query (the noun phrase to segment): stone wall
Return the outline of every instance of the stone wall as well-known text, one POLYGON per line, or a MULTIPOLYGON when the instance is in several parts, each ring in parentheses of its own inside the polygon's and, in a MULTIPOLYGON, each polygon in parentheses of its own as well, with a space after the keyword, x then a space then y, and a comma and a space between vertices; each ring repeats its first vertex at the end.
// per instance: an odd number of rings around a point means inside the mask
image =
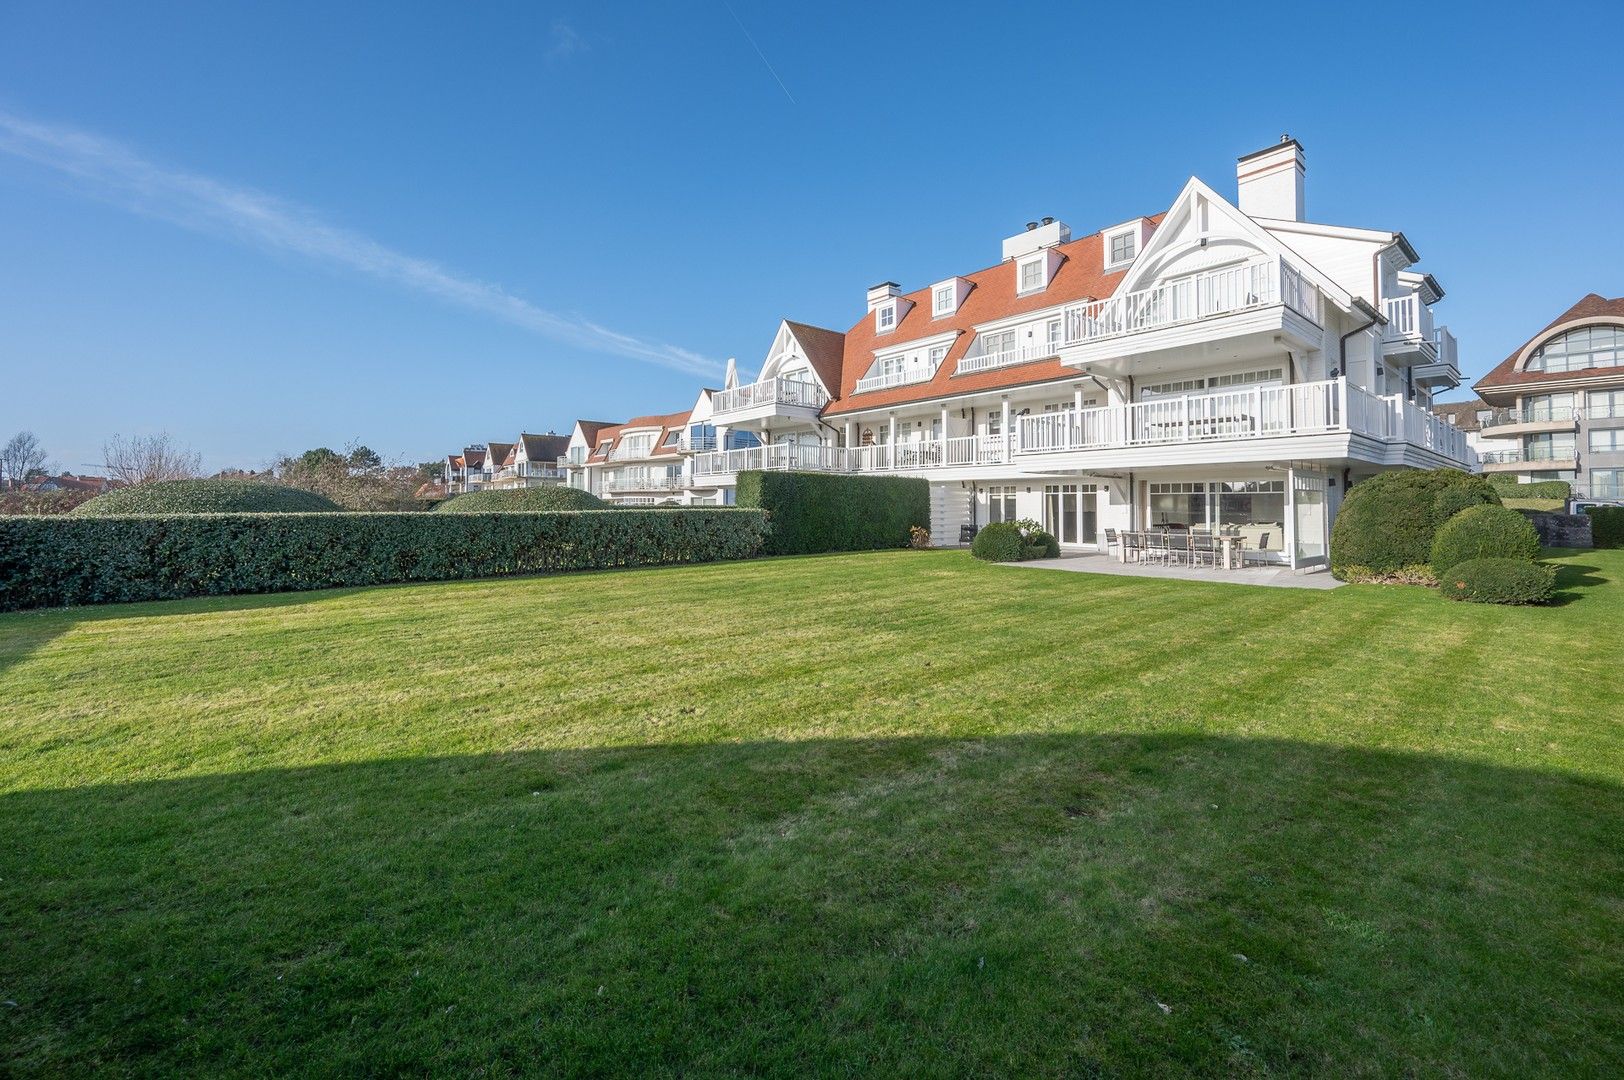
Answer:
POLYGON ((1533 525, 1543 545, 1550 547, 1575 548, 1593 548, 1592 522, 1589 515, 1520 510, 1533 525))

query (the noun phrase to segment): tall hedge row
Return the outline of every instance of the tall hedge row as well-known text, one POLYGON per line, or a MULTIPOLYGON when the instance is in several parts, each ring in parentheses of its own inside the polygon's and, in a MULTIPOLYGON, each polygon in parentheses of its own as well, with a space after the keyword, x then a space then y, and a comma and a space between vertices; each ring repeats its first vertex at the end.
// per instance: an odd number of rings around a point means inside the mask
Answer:
POLYGON ((1518 482, 1514 478, 1500 474, 1489 478, 1502 499, 1568 499, 1571 494, 1571 484, 1566 481, 1556 480, 1525 482, 1518 482))
POLYGON ((689 510, 463 514, 364 513, 174 515, 111 517, 0 517, 0 610, 480 577, 747 558, 759 553, 767 530, 765 514, 739 509, 698 508, 689 510))
POLYGON ((771 528, 764 547, 765 554, 780 555, 909 547, 911 527, 929 528, 930 515, 929 484, 923 479, 892 477, 856 476, 809 472, 745 471, 737 479, 737 506, 767 511, 771 528))
POLYGON ((1592 506, 1585 508, 1585 513, 1592 518, 1593 542, 1596 548, 1624 548, 1624 507, 1608 506, 1592 506))
POLYGON ((433 512, 444 513, 507 512, 539 512, 608 509, 611 505, 592 493, 581 489, 561 485, 527 488, 499 489, 485 489, 459 494, 436 506, 433 512))

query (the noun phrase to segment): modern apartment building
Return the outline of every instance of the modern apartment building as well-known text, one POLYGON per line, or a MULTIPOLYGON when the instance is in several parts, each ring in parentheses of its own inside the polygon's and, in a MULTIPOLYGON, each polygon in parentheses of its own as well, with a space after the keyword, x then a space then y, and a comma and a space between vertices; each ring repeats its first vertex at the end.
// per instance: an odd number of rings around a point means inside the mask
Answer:
POLYGON ((726 500, 740 470, 801 469, 918 476, 931 481, 934 537, 955 542, 963 527, 1016 518, 1037 518, 1067 546, 1098 546, 1106 529, 1171 524, 1238 533, 1263 560, 1308 567, 1326 561, 1330 522, 1349 483, 1394 467, 1476 467, 1464 433, 1431 413, 1431 394, 1459 385, 1455 340, 1432 316, 1444 289, 1417 268, 1419 255, 1401 231, 1317 224, 1305 212, 1303 147, 1287 138, 1238 162, 1235 202, 1192 177, 1168 209, 1077 236, 1063 223, 1046 217, 1003 241, 995 264, 905 290, 891 281, 868 288, 861 317, 843 332, 786 321, 778 329, 756 382, 712 394, 708 419, 719 441, 746 431, 761 445, 691 453, 689 480, 726 500))
POLYGON ((1475 388, 1492 411, 1483 419, 1482 436, 1495 447, 1482 457, 1484 471, 1511 474, 1523 481, 1558 479, 1572 482, 1576 494, 1599 499, 1624 499, 1624 297, 1609 299, 1591 293, 1570 307, 1477 382, 1475 388))

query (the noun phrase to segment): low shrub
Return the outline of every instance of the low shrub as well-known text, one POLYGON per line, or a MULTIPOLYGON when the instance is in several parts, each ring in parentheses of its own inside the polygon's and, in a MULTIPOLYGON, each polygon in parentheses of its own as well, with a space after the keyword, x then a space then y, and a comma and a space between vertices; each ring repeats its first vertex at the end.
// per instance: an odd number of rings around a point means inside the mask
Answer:
POLYGON ((1514 605, 1540 604, 1549 601, 1553 591, 1556 568, 1518 558, 1479 558, 1464 561, 1453 566, 1439 583, 1439 590, 1446 598, 1471 602, 1514 605))
POLYGON ((915 525, 910 528, 910 547, 921 550, 930 548, 932 544, 931 534, 928 529, 915 525))
POLYGON ((1379 571, 1370 567, 1355 565, 1338 568, 1337 577, 1341 580, 1352 583, 1415 585, 1431 586, 1437 583, 1430 564, 1415 564, 1379 571))
POLYGON ((588 491, 560 485, 543 487, 482 490, 460 494, 435 506, 432 512, 441 513, 544 512, 609 509, 611 505, 588 491))
POLYGON ((912 527, 928 529, 930 514, 929 484, 924 479, 845 475, 807 472, 750 470, 738 474, 736 503, 739 507, 766 510, 770 526, 763 553, 780 555, 909 547, 912 527))
POLYGON ((1571 494, 1571 485, 1568 481, 1551 480, 1522 483, 1503 476, 1492 477, 1490 481, 1501 499, 1546 499, 1567 500, 1571 494))
POLYGON ((1060 554, 1060 546, 1057 538, 1046 531, 1038 530, 1027 538, 1023 554, 1023 559, 1058 558, 1060 554))
POLYGON ((1012 522, 1000 522, 986 525, 978 531, 972 543, 971 553, 974 558, 992 562, 1009 562, 1022 561, 1026 557, 1026 543, 1020 528, 1012 522))
POLYGON ((1472 501, 1494 505, 1500 501, 1493 487, 1483 478, 1452 469, 1431 470, 1399 470, 1383 473, 1350 486, 1332 528, 1330 559, 1333 575, 1347 581, 1350 568, 1357 567, 1374 574, 1388 574, 1430 562, 1433 541, 1439 526, 1472 501), (1443 494, 1453 488, 1465 489, 1466 494, 1443 494))
POLYGON ((1502 506, 1475 506, 1460 512, 1441 525, 1434 539, 1431 564, 1434 574, 1441 582, 1452 567, 1469 560, 1506 558, 1532 561, 1540 555, 1540 541, 1535 528, 1522 513, 1502 506))
POLYGON ((1590 506, 1583 511, 1592 519, 1593 541, 1596 548, 1617 548, 1624 547, 1624 507, 1602 506, 1590 506))
POLYGON ((77 516, 260 513, 332 513, 342 509, 337 503, 317 493, 263 481, 234 479, 189 479, 157 482, 107 491, 76 507, 71 513, 77 516))
POLYGON ((467 514, 371 513, 166 515, 157 516, 0 518, 0 610, 481 577, 749 558, 759 552, 768 526, 761 511, 697 507, 685 510, 467 514))

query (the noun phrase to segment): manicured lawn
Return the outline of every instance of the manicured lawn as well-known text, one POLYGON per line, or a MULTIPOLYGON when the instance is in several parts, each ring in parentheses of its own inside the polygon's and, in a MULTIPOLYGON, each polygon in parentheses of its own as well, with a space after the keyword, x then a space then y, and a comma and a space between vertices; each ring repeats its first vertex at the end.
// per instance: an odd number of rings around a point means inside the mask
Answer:
POLYGON ((173 1074, 1102 1075, 1619 1075, 1624 1058, 1624 552, 1564 555, 1563 606, 1540 610, 1450 604, 1423 590, 1366 586, 1319 592, 1153 581, 980 565, 960 554, 898 552, 633 572, 188 602, 0 616, 0 1072, 173 1074))

